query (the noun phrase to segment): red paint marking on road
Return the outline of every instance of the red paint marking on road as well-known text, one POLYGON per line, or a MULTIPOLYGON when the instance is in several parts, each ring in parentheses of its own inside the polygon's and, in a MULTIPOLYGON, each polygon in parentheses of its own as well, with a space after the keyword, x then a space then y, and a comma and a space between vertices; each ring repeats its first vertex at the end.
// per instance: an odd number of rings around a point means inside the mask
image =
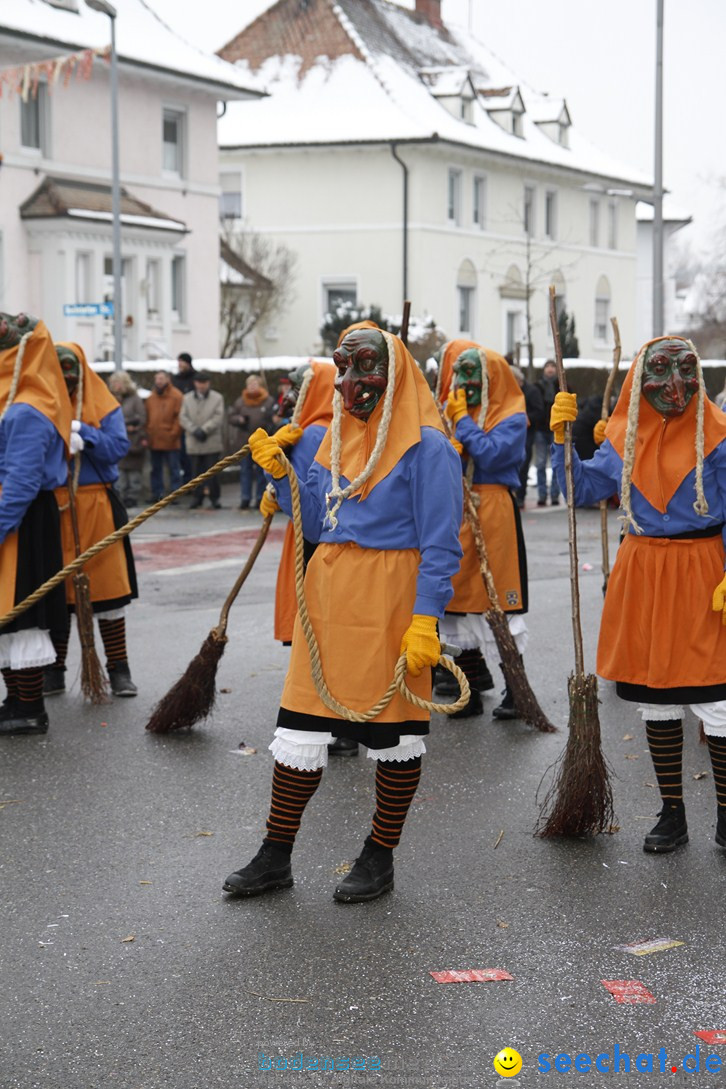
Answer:
POLYGON ((503 969, 493 969, 452 970, 438 971, 430 971, 430 975, 439 983, 489 982, 494 981, 513 980, 512 976, 503 969))
POLYGON ((695 1033, 693 1034, 711 1045, 726 1045, 726 1030, 701 1030, 693 1032, 695 1033))
POLYGON ((647 989, 642 982, 634 980, 601 980, 602 985, 613 995, 617 1003, 628 1004, 656 1004, 656 998, 647 989))
MULTIPOLYGON (((237 556, 242 560, 249 551, 259 535, 259 529, 241 529, 198 537, 184 537, 142 543, 134 546, 134 554, 137 570, 141 572, 149 572, 204 563, 208 563, 237 556)), ((271 528, 267 537, 268 542, 282 543, 286 530, 271 528)))

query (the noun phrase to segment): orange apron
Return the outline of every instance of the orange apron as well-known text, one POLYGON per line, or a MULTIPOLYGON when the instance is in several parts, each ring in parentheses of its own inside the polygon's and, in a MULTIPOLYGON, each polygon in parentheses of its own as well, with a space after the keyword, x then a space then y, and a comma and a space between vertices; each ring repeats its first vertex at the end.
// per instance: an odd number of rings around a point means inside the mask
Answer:
POLYGON ((6 615, 15 605, 18 547, 18 530, 7 534, 0 548, 0 616, 6 615))
MULTIPOLYGON (((392 678, 403 635, 411 623, 416 595, 416 581, 420 558, 419 550, 382 550, 362 548, 351 542, 340 544, 319 544, 307 568, 305 593, 309 614, 319 647, 324 676, 329 690, 338 701, 356 711, 368 710, 382 696, 392 678)), ((281 699, 281 706, 287 710, 341 720, 319 700, 312 678, 309 654, 299 616, 296 616, 290 664, 281 699)), ((429 713, 414 706, 396 693, 387 708, 368 725, 372 733, 371 747, 375 748, 375 722, 429 721, 429 713)), ((431 699, 431 671, 426 668, 417 679, 407 675, 407 683, 413 692, 426 699, 431 699)))
POLYGON ((297 613, 297 603, 295 593, 295 556, 294 533, 292 522, 288 522, 282 548, 277 578, 275 601, 274 626, 274 636, 276 640, 288 643, 292 640, 295 620, 297 613))
MULTIPOLYGON (((515 517, 511 495, 507 487, 497 484, 474 484, 471 489, 480 499, 478 513, 490 565, 501 608, 505 611, 521 610, 523 602, 515 517)), ((459 571, 452 581, 454 596, 447 606, 446 612, 465 613, 483 613, 491 607, 481 574, 478 555, 472 532, 465 517, 462 525, 459 540, 464 553, 459 571)))
POLYGON ((724 549, 721 536, 686 540, 672 540, 628 534, 621 543, 609 582, 602 615, 597 656, 597 673, 607 679, 654 688, 708 686, 726 683, 726 630, 720 613, 711 609, 713 589, 723 578, 724 549))
MULTIPOLYGON (((118 541, 85 564, 83 570, 90 578, 91 602, 112 601, 130 595, 131 591, 123 541, 118 541)), ((100 483, 80 486, 76 493, 76 500, 81 552, 114 531, 113 513, 108 495, 108 486, 100 483)), ((71 517, 68 507, 68 491, 66 487, 60 487, 54 491, 61 515, 61 534, 64 565, 70 563, 76 556, 71 517)), ((66 599, 70 605, 75 601, 72 579, 66 579, 66 599)))

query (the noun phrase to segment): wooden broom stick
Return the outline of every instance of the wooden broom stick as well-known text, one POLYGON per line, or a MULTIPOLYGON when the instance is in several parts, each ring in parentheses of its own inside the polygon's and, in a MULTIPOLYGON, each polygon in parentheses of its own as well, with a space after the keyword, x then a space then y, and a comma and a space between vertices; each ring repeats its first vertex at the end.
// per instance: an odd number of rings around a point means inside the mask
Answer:
MULTIPOLYGON (((72 578, 75 602, 77 627, 81 646, 81 690, 84 697, 94 704, 100 704, 107 701, 109 693, 109 684, 96 650, 94 636, 94 617, 90 591, 90 578, 82 568, 72 578)), ((80 461, 80 455, 76 453, 71 460, 68 477, 68 506, 74 540, 74 548, 77 559, 81 553, 81 546, 76 501, 74 468, 80 461)))
POLYGON ((405 300, 403 305, 402 320, 400 334, 400 338, 406 348, 408 346, 408 332, 409 328, 411 304, 410 300, 405 300))

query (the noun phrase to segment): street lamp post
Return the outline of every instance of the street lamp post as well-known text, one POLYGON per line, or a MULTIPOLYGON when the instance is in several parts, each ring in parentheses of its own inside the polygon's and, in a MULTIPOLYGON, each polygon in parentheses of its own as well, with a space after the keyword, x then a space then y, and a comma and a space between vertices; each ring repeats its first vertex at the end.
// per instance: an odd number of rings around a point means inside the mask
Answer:
POLYGON ((116 46, 115 25, 117 13, 116 8, 106 0, 85 0, 88 7, 109 17, 111 26, 111 70, 110 74, 111 94, 112 181, 113 285, 114 365, 116 371, 123 370, 122 290, 121 286, 122 270, 121 243, 120 198, 118 102, 118 68, 116 46))
POLYGON ((664 288, 663 284, 664 268, 663 192, 663 42, 664 0, 657 0, 656 71, 654 172, 653 269, 653 323, 652 336, 658 337, 664 334, 664 288))

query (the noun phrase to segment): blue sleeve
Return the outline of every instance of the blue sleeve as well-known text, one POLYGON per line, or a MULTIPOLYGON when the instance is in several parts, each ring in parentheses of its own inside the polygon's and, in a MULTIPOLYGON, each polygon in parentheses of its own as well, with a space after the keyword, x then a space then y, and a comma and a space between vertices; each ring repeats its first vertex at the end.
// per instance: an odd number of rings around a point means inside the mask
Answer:
MULTIPOLYGON (((303 535, 310 542, 319 543, 325 509, 320 473, 325 472, 319 463, 312 460, 306 479, 302 480, 296 470, 300 495, 303 535)), ((266 479, 274 484, 278 502, 283 512, 292 518, 292 506, 290 486, 287 475, 275 480, 269 473, 265 473, 266 479)))
POLYGON ((80 434, 89 449, 95 463, 100 466, 102 462, 114 467, 128 452, 130 446, 121 406, 106 415, 102 420, 100 428, 96 428, 81 422, 80 434))
POLYGON ((305 478, 313 461, 327 429, 317 425, 312 425, 305 429, 298 443, 294 445, 288 454, 289 459, 299 477, 305 478))
POLYGON ((491 471, 494 467, 498 471, 513 467, 518 469, 524 459, 527 427, 527 416, 523 413, 515 413, 505 419, 487 432, 482 429, 468 416, 464 416, 456 425, 455 436, 462 444, 479 469, 491 471))
POLYGON ((449 440, 436 430, 424 427, 411 474, 412 501, 421 557, 417 580, 417 594, 413 613, 441 618, 453 593, 451 580, 459 569, 462 553, 459 541, 463 503, 460 459, 449 440))
POLYGON ((31 406, 20 404, 15 406, 8 412, 2 424, 3 451, 2 493, 0 497, 0 543, 11 532, 18 529, 29 506, 42 489, 46 472, 46 462, 58 451, 54 448, 63 443, 54 425, 43 415, 31 406))
MULTIPOLYGON (((579 506, 589 506, 620 492, 622 469, 622 461, 609 440, 605 440, 595 453, 592 459, 581 461, 574 446, 572 452, 575 504, 579 506)), ((551 447, 552 464, 562 493, 566 496, 566 483, 564 461, 564 444, 553 443, 551 447)))

